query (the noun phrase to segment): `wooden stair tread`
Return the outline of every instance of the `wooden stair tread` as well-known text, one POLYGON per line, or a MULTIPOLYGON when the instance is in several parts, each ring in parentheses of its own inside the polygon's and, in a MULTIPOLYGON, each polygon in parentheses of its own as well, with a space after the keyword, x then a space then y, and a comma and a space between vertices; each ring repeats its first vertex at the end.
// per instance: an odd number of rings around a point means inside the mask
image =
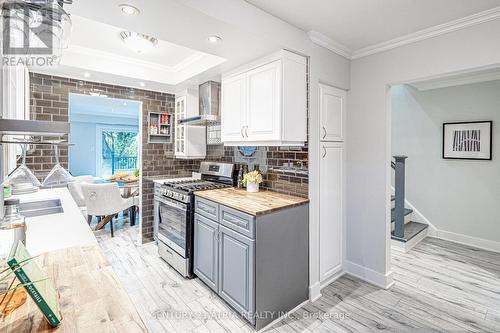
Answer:
MULTIPOLYGON (((395 221, 395 208, 392 208, 391 211, 391 222, 394 223, 395 221)), ((411 209, 405 208, 404 216, 406 216, 412 213, 414 211, 411 209)))
POLYGON ((428 225, 426 224, 412 221, 404 225, 404 236, 401 238, 394 236, 394 232, 391 233, 391 237, 394 241, 395 240, 403 242, 407 242, 422 232, 424 232, 428 227, 428 225))

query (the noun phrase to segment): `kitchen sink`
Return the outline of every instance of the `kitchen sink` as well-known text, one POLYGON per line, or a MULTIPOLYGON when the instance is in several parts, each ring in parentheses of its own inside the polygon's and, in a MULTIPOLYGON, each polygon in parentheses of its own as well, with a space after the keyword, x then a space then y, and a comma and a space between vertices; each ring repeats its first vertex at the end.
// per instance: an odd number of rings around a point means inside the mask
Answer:
POLYGON ((64 212, 60 199, 51 199, 49 200, 44 200, 25 202, 21 202, 19 206, 20 212, 21 215, 27 218, 62 213, 64 212))

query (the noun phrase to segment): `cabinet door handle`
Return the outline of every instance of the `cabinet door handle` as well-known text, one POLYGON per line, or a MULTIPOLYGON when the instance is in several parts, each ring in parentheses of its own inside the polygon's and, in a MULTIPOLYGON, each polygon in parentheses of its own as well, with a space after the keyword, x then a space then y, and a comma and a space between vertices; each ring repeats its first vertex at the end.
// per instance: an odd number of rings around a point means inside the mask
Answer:
POLYGON ((325 127, 324 126, 322 127, 324 135, 323 133, 323 139, 325 139, 327 135, 327 132, 325 127))
POLYGON ((243 129, 244 131, 244 126, 242 126, 240 132, 241 135, 244 139, 243 129))
POLYGON ((325 147, 326 146, 321 147, 323 148, 323 157, 322 155, 323 158, 326 157, 327 153, 327 151, 325 147))
POLYGON ((245 128, 245 134, 248 139, 248 133, 247 135, 248 127, 247 125, 245 128))

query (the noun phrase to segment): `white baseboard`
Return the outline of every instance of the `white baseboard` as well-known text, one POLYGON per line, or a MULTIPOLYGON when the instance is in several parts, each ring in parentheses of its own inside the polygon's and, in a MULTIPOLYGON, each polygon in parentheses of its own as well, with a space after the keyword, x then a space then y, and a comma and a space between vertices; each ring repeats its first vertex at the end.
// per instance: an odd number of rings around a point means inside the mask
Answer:
POLYGON ((345 272, 344 270, 340 270, 340 271, 334 274, 330 277, 324 281, 321 282, 320 287, 322 289, 335 281, 341 277, 345 274, 345 272))
POLYGON ((286 316, 288 317, 291 314, 295 312, 310 302, 309 300, 306 300, 291 310, 287 312, 264 327, 262 328, 258 331, 256 332, 258 333, 266 331, 267 328, 271 327, 275 324, 279 322, 286 316))
POLYGON ((322 295, 321 294, 321 286, 320 282, 317 282, 310 286, 309 287, 309 298, 310 302, 314 302, 319 299, 322 295))
POLYGON ((478 238, 476 237, 450 232, 449 231, 437 230, 435 235, 429 235, 429 236, 458 243, 478 248, 486 250, 500 253, 500 242, 478 238))
POLYGON ((392 275, 392 271, 389 272, 384 275, 384 274, 377 272, 371 269, 352 262, 346 260, 344 268, 346 273, 347 273, 363 280, 364 281, 384 289, 389 289, 394 283, 392 275))
POLYGON ((345 274, 345 271, 341 270, 340 271, 334 274, 330 277, 324 281, 320 282, 317 282, 310 286, 309 287, 309 298, 310 302, 314 302, 320 298, 322 297, 321 291, 322 289, 341 277, 345 274))

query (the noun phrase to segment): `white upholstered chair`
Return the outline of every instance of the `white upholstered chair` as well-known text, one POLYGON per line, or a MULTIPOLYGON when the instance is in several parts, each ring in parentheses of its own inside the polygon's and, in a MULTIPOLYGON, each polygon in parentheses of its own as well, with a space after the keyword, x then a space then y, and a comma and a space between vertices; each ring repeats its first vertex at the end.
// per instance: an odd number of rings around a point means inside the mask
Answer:
POLYGON ((122 198, 118 184, 116 183, 93 184, 83 183, 82 186, 88 216, 105 216, 96 226, 96 230, 102 229, 110 221, 111 235, 113 238, 113 217, 119 213, 135 205, 136 205, 136 197, 122 198))
POLYGON ((86 204, 81 185, 84 183, 93 183, 94 181, 94 177, 89 175, 86 175, 82 176, 78 176, 74 177, 74 181, 68 184, 68 189, 73 198, 75 202, 82 212, 83 215, 86 216, 86 204))

